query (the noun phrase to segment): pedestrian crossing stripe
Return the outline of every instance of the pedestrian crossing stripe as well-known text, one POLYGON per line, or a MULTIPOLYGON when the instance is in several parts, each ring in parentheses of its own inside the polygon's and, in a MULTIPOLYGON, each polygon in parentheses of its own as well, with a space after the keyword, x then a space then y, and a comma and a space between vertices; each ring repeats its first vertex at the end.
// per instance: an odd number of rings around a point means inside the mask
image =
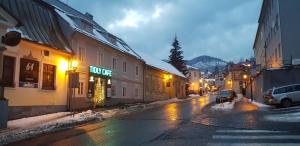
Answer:
POLYGON ((255 136, 249 135, 245 136, 235 135, 213 135, 213 139, 246 139, 250 140, 257 139, 264 139, 268 140, 273 139, 289 139, 298 140, 300 139, 300 135, 265 135, 255 136))
POLYGON ((208 143, 207 146, 299 146, 299 143, 208 143))
POLYGON ((278 131, 264 130, 249 130, 244 129, 240 130, 218 130, 215 132, 220 133, 284 133, 288 131, 278 131))

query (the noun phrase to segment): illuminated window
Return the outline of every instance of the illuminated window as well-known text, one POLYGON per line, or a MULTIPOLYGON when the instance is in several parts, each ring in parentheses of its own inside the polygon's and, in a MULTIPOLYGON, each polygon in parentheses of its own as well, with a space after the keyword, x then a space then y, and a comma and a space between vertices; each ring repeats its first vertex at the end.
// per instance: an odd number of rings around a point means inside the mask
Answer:
POLYGON ((77 94, 79 95, 83 95, 84 93, 84 83, 83 82, 79 82, 79 88, 76 90, 78 91, 77 94))
POLYGON ((55 75, 56 67, 53 65, 47 64, 43 64, 43 74, 42 89, 49 90, 55 90, 54 81, 55 83, 55 75))

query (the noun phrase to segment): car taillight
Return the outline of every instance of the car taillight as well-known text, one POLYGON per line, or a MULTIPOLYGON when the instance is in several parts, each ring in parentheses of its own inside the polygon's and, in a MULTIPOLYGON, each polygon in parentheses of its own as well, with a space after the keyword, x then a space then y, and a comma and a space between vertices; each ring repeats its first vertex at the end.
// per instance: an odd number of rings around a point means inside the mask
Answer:
POLYGON ((273 90, 271 88, 269 91, 268 98, 272 99, 273 98, 272 93, 273 90))

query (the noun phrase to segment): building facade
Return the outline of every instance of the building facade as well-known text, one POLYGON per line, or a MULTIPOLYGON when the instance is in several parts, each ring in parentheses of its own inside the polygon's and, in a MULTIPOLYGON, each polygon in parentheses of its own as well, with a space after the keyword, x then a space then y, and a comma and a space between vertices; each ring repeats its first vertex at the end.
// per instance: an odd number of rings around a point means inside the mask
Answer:
POLYGON ((141 56, 142 52, 137 52, 129 47, 122 39, 108 32, 93 20, 93 16, 89 13, 83 14, 58 0, 45 0, 41 1, 29 0, 25 2, 18 0, 1 0, 0 4, 20 21, 20 25, 11 29, 1 28, 1 33, 9 31, 18 31, 21 35, 21 41, 18 46, 13 47, 5 46, 6 50, 3 53, 3 73, 2 77, 5 84, 5 97, 8 98, 9 110, 9 118, 13 119, 69 110, 91 109, 100 106, 107 106, 138 102, 159 100, 177 97, 185 97, 186 77, 170 64, 146 55, 141 56))
POLYGON ((187 66, 188 72, 187 76, 189 83, 189 87, 188 89, 189 93, 199 93, 201 85, 199 85, 203 83, 203 78, 201 81, 201 73, 199 69, 191 66, 187 66))
POLYGON ((79 88, 76 89, 75 98, 75 102, 76 108, 82 109, 91 107, 91 102, 94 106, 104 106, 114 104, 138 101, 142 101, 143 97, 143 66, 144 62, 140 56, 133 50, 121 39, 108 32, 94 21, 92 15, 88 13, 83 14, 65 4, 58 0, 46 0, 47 3, 54 6, 54 10, 58 17, 60 25, 71 46, 75 55, 76 60, 78 60, 79 66, 78 70, 79 74, 79 88), (109 76, 99 73, 95 73, 92 69, 101 70, 105 70, 111 73, 109 76))
POLYGON ((6 49, 3 53, 3 72, 2 76, 5 87, 5 92, 4 96, 8 99, 9 109, 9 118, 11 119, 20 118, 26 116, 30 116, 61 111, 65 111, 66 109, 68 89, 68 76, 67 72, 69 68, 69 64, 72 54, 68 44, 63 38, 62 32, 58 26, 58 22, 53 13, 47 9, 47 8, 35 1, 29 1, 25 3, 17 0, 1 0, 0 4, 14 16, 22 24, 13 29, 9 29, 6 31, 17 31, 21 33, 22 39, 18 46, 12 47, 6 46, 6 49), (40 17, 47 15, 50 17, 40 17), (33 11, 26 11, 29 9, 33 11))
POLYGON ((298 18, 298 14, 300 11, 299 7, 300 5, 300 1, 290 0, 264 0, 262 6, 258 22, 259 23, 254 44, 253 48, 256 61, 258 68, 278 68, 282 67, 286 65, 299 64, 300 54, 300 46, 297 36, 300 32, 300 27, 299 29, 300 21, 298 18))

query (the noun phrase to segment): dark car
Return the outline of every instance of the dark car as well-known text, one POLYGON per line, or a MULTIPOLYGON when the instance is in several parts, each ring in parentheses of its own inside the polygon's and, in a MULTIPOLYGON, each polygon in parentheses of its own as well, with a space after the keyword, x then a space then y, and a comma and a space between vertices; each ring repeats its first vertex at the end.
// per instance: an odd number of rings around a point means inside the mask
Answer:
POLYGON ((232 90, 224 90, 220 91, 217 95, 216 99, 216 103, 228 102, 229 100, 229 102, 233 101, 236 96, 236 93, 232 90))

